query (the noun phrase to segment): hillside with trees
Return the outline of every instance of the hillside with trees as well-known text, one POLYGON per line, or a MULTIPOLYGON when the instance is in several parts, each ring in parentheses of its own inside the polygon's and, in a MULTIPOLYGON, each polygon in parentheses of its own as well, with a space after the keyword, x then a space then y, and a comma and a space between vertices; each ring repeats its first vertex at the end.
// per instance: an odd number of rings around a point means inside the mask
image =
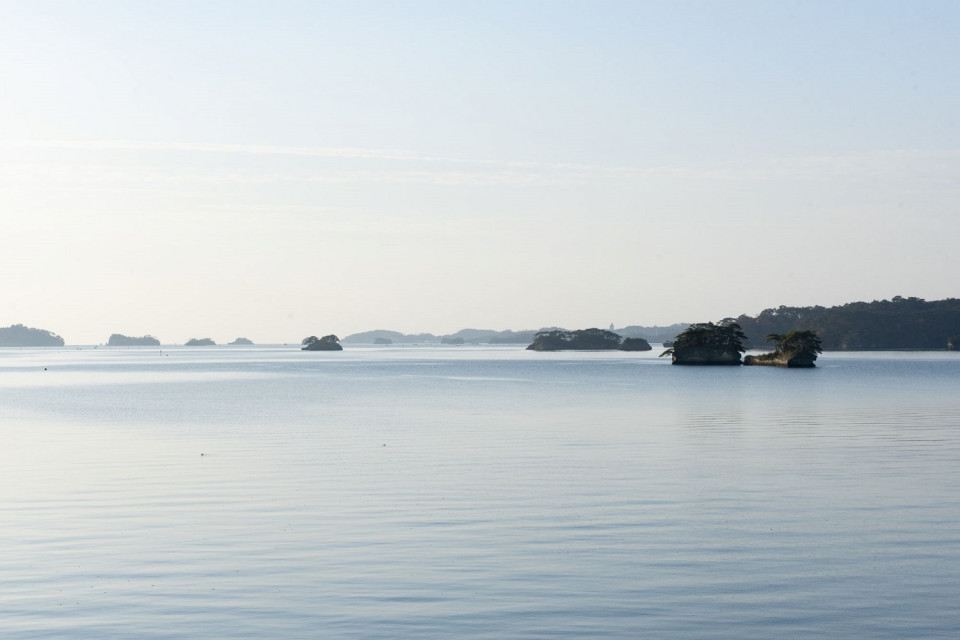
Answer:
POLYGON ((855 302, 833 307, 781 307, 765 310, 755 317, 743 315, 735 319, 742 328, 751 346, 761 348, 767 335, 788 333, 798 329, 810 330, 816 333, 824 350, 883 350, 904 349, 945 350, 952 337, 960 335, 960 299, 948 299, 929 302, 919 298, 897 296, 890 300, 868 302, 855 302))
POLYGON ((64 346, 64 340, 58 335, 46 330, 28 327, 21 324, 17 324, 4 328, 0 328, 0 347, 33 347, 64 346))

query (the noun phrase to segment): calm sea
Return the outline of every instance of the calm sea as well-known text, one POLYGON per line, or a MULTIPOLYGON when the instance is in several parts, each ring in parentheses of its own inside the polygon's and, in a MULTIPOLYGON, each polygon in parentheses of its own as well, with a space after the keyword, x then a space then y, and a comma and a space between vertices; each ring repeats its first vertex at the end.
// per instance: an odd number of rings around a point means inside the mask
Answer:
POLYGON ((337 353, 306 353, 293 347, 100 349, 0 349, 0 637, 7 638, 955 638, 960 633, 960 355, 944 353, 825 354, 815 370, 674 367, 654 353, 532 353, 517 347, 360 347, 337 353))

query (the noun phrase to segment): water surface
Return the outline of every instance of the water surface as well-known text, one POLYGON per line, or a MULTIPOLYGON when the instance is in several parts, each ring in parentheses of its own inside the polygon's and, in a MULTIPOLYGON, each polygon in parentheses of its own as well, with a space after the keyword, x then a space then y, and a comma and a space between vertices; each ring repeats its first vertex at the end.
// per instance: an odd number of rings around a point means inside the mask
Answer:
POLYGON ((7 638, 308 638, 636 638, 942 638, 960 635, 960 400, 960 360, 948 353, 826 354, 814 370, 673 367, 653 353, 533 353, 514 347, 380 347, 309 353, 289 348, 0 349, 0 635, 7 638))

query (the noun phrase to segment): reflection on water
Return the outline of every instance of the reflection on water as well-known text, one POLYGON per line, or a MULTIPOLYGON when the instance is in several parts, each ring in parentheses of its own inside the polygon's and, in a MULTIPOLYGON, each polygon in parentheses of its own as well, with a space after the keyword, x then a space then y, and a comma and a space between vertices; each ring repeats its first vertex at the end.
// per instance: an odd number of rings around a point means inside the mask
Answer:
POLYGON ((731 638, 809 637, 950 638, 960 626, 958 537, 960 508, 959 363, 945 354, 826 354, 816 370, 680 368, 650 354, 539 354, 514 348, 349 349, 338 354, 302 353, 294 348, 204 349, 0 350, 0 507, 3 511, 0 618, 4 638, 251 637, 448 638, 452 637, 731 638))

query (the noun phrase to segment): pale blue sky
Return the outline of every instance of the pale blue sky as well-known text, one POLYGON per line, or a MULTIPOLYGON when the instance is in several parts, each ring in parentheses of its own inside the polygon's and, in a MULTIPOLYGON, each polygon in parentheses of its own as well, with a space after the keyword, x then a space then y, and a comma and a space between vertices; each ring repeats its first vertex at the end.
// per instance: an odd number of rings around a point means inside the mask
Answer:
POLYGON ((0 202, 5 246, 0 255, 0 327, 17 321, 57 331, 72 343, 102 343, 110 333, 151 333, 170 343, 207 335, 223 342, 242 335, 264 342, 379 328, 446 333, 469 325, 495 328, 580 327, 703 321, 780 305, 834 304, 909 294, 932 299, 957 296, 960 175, 959 3, 950 2, 5 2, 0 2, 0 202))

